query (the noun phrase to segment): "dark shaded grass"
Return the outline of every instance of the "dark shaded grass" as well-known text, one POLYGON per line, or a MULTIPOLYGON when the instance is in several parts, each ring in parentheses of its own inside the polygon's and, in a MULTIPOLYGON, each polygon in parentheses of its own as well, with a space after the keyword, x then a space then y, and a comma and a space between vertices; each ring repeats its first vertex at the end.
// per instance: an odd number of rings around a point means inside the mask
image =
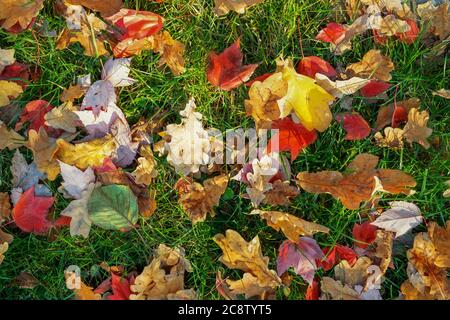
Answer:
MULTIPOLYGON (((391 104, 397 89, 397 100, 419 96, 423 108, 431 113, 430 125, 434 130, 432 147, 427 151, 417 145, 397 151, 378 148, 370 139, 354 142, 343 140, 345 133, 338 123, 334 124, 292 164, 293 174, 302 171, 343 170, 358 153, 368 152, 381 157, 379 167, 404 170, 417 180, 416 194, 407 199, 419 206, 427 220, 435 220, 442 224, 448 217, 448 204, 442 196, 449 171, 448 146, 449 107, 446 100, 431 95, 432 90, 449 87, 448 58, 430 61, 423 57, 429 50, 418 43, 409 46, 393 41, 379 48, 369 37, 355 41, 353 50, 340 57, 334 57, 326 45, 313 39, 318 30, 332 18, 330 1, 267 0, 241 16, 234 13, 221 17, 213 15, 213 1, 166 0, 163 4, 142 1, 127 1, 126 7, 156 12, 166 18, 165 27, 175 38, 186 44, 186 73, 178 77, 173 76, 166 68, 158 68, 158 55, 148 52, 133 58, 131 75, 139 82, 120 91, 118 104, 126 113, 131 124, 143 116, 150 118, 164 110, 167 123, 179 122, 179 112, 190 97, 194 97, 207 126, 225 130, 240 127, 253 127, 253 121, 245 116, 244 101, 247 97, 247 89, 242 86, 232 92, 224 92, 210 86, 206 79, 207 57, 210 51, 221 51, 240 37, 246 63, 260 63, 255 75, 273 71, 277 57, 292 57, 296 63, 302 56, 300 45, 300 29, 304 55, 318 55, 338 67, 359 61, 366 52, 374 47, 391 56, 396 66, 391 83, 399 85, 388 90, 391 104)), ((89 239, 72 238, 67 230, 62 230, 52 242, 43 237, 25 234, 9 225, 5 228, 16 236, 0 269, 0 298, 15 299, 69 299, 73 293, 65 288, 64 271, 69 265, 77 265, 82 269, 85 282, 95 287, 108 275, 97 265, 105 260, 110 265, 123 265, 127 271, 141 271, 150 259, 152 251, 159 243, 184 247, 194 271, 187 275, 186 286, 196 288, 201 298, 214 299, 219 298, 214 286, 215 274, 218 269, 226 276, 237 279, 242 272, 226 269, 218 260, 221 253, 211 238, 229 228, 237 230, 247 241, 258 234, 262 244, 263 252, 271 258, 271 267, 275 269, 275 257, 283 236, 267 226, 256 216, 248 216, 252 206, 240 196, 246 191, 236 182, 231 182, 232 198, 221 201, 216 217, 193 226, 179 207, 173 186, 178 177, 163 158, 158 158, 159 175, 154 187, 157 191, 158 209, 150 219, 140 221, 141 228, 127 233, 105 231, 93 226, 89 239), (21 271, 28 271, 42 282, 34 290, 21 289, 8 285, 21 271)), ((77 76, 90 73, 93 80, 99 79, 104 58, 97 59, 84 56, 79 45, 74 45, 62 51, 55 50, 54 39, 39 37, 38 45, 29 31, 13 37, 0 30, 0 48, 15 48, 17 61, 39 66, 41 77, 29 86, 18 102, 22 108, 29 100, 46 99, 56 106, 62 90, 74 82, 77 76)), ((358 212, 345 209, 339 202, 326 195, 316 195, 302 192, 287 211, 308 220, 323 224, 331 229, 330 235, 316 237, 321 246, 352 243, 352 226, 362 220, 358 212)), ((394 258, 395 269, 389 270, 383 288, 384 299, 397 298, 400 285, 406 277, 406 259, 404 254, 394 258)), ((2 151, 0 155, 0 191, 9 191, 11 186, 10 164, 13 152, 2 151)), ((352 106, 373 124, 380 104, 370 104, 357 96, 352 106)), ((278 298, 299 299, 304 298, 305 282, 299 277, 294 277, 290 294, 286 297, 280 289, 278 298)), ((49 22, 51 29, 62 30, 64 22, 48 4, 41 15, 49 22)), ((69 204, 57 191, 60 180, 48 184, 56 196, 55 215, 69 204)), ((381 203, 387 207, 389 201, 406 198, 402 196, 385 195, 381 203)), ((338 101, 333 108, 334 113, 341 111, 338 101)), ((31 152, 24 150, 27 157, 31 162, 31 152)), ((416 231, 425 231, 422 225, 416 231)))

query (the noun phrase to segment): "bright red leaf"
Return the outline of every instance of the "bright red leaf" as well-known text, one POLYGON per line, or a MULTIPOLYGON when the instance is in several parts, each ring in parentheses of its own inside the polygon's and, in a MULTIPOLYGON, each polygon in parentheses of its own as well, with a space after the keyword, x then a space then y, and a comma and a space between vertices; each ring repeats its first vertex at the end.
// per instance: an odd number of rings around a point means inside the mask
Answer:
POLYGON ((416 40, 418 36, 420 31, 415 21, 411 19, 408 19, 404 21, 406 21, 410 27, 409 31, 402 33, 398 33, 394 35, 401 41, 407 44, 412 44, 416 40))
POLYGON ((319 282, 316 280, 314 280, 308 287, 306 291, 306 297, 305 295, 306 300, 319 300, 319 296, 320 292, 319 287, 319 282))
POLYGON ((312 143, 316 140, 317 136, 316 132, 307 130, 303 125, 294 122, 289 118, 288 117, 281 119, 277 120, 272 123, 272 129, 277 129, 280 131, 272 137, 267 146, 267 153, 273 152, 290 151, 291 155, 291 161, 296 159, 300 151, 312 143), (278 141, 278 148, 276 148, 276 141, 278 141))
POLYGON ((342 115, 337 115, 336 118, 337 121, 342 123, 344 129, 347 133, 344 139, 347 140, 360 140, 366 138, 370 134, 371 130, 370 126, 367 122, 361 115, 357 114, 344 114, 342 115))
MULTIPOLYGON (((112 294, 108 296, 108 300, 129 300, 129 297, 132 293, 130 288, 131 282, 127 279, 122 278, 114 273, 111 273, 112 278, 111 285, 113 293, 114 294, 112 294)), ((131 281, 134 282, 134 279, 131 281)))
POLYGON ((390 88, 390 84, 382 81, 372 80, 370 82, 363 87, 360 91, 362 96, 365 97, 374 97, 379 95, 384 92, 388 89, 390 88))
POLYGON ((47 218, 49 210, 52 206, 54 201, 54 197, 35 197, 35 187, 33 186, 23 193, 13 210, 13 217, 16 224, 22 231, 37 234, 45 234, 54 224, 47 218))
POLYGON ((333 22, 329 23, 328 23, 326 27, 320 31, 318 35, 316 36, 316 40, 319 40, 324 42, 337 44, 342 38, 345 34, 347 30, 343 25, 333 22))
POLYGON ((408 112, 405 108, 401 106, 396 104, 393 111, 391 125, 392 128, 396 128, 399 127, 400 124, 407 121, 408 119, 408 112))
POLYGON ((323 74, 330 78, 336 77, 337 73, 335 69, 331 66, 331 64, 317 56, 309 56, 303 58, 300 62, 297 68, 298 73, 302 74, 314 79, 317 72, 318 73, 323 74))
POLYGON ((357 259, 357 255, 355 251, 349 247, 337 244, 330 251, 330 247, 323 248, 322 250, 325 256, 325 258, 319 261, 317 261, 317 265, 322 268, 326 271, 330 270, 338 263, 342 260, 347 260, 351 267, 355 263, 357 259))
POLYGON ((256 64, 247 65, 243 66, 243 55, 240 49, 240 42, 238 39, 236 42, 219 54, 212 52, 209 56, 209 61, 207 71, 207 78, 210 83, 215 86, 228 91, 248 81, 258 65, 256 64))
POLYGON ((38 132, 42 126, 48 133, 52 129, 45 125, 45 114, 54 108, 47 101, 43 100, 35 100, 28 103, 27 104, 22 112, 19 122, 16 124, 15 129, 20 130, 25 123, 29 122, 29 130, 34 130, 38 132))
POLYGON ((370 221, 365 221, 365 222, 360 225, 360 224, 355 223, 352 233, 353 233, 354 243, 357 246, 364 249, 366 248, 375 240, 376 236, 376 232, 378 228, 370 223, 370 221))

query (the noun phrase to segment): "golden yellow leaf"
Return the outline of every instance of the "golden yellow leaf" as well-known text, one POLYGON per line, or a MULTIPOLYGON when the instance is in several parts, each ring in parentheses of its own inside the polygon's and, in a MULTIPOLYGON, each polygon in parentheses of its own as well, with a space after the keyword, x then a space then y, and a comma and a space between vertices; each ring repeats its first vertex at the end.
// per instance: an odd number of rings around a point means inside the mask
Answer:
POLYGON ((288 90, 286 96, 278 102, 281 110, 281 117, 285 117, 293 111, 299 118, 301 123, 306 129, 311 130, 315 129, 321 132, 326 131, 332 120, 332 116, 329 105, 335 98, 327 92, 321 87, 315 83, 315 80, 297 73, 294 68, 291 60, 277 62, 280 64, 283 80, 288 83, 288 90))
POLYGON ((408 121, 403 129, 404 133, 404 136, 408 142, 412 145, 413 142, 416 142, 423 146, 427 150, 430 146, 429 141, 428 143, 427 138, 432 134, 433 130, 427 127, 427 124, 429 119, 429 115, 427 111, 423 111, 419 112, 415 107, 409 111, 408 116, 408 121))
POLYGON ((437 252, 437 256, 434 262, 438 267, 445 268, 450 268, 450 221, 447 222, 445 227, 441 227, 435 222, 430 222, 428 226, 428 232, 431 240, 437 252))
POLYGON ((9 130, 5 124, 0 120, 0 150, 7 148, 10 150, 13 150, 22 146, 25 144, 25 138, 13 130, 9 130))
POLYGON ((262 218, 266 220, 268 226, 272 227, 277 231, 281 230, 286 237, 290 240, 294 242, 298 241, 300 236, 307 236, 311 237, 316 233, 321 232, 325 233, 329 233, 329 229, 327 227, 311 222, 302 219, 290 214, 283 212, 275 211, 271 211, 253 210, 250 214, 259 214, 262 218))
POLYGON ((73 101, 73 100, 81 98, 86 92, 88 88, 77 84, 78 85, 70 85, 69 88, 65 89, 62 93, 59 99, 63 102, 73 101))
POLYGON ((368 79, 377 79, 381 81, 390 81, 392 77, 390 73, 394 70, 394 65, 390 58, 386 56, 383 56, 379 50, 371 50, 366 53, 361 61, 347 66, 346 71, 349 77, 355 77, 355 76, 368 79))
POLYGON ((342 174, 336 171, 325 171, 314 173, 302 172, 297 175, 297 179, 301 187, 308 192, 317 193, 330 193, 334 198, 339 199, 346 208, 351 209, 358 209, 362 201, 367 201, 371 198, 376 186, 375 176, 380 181, 383 191, 396 194, 402 193, 407 194, 411 193, 410 187, 414 187, 417 184, 411 176, 398 170, 382 169, 375 169, 378 162, 378 157, 368 154, 360 154, 352 161, 348 167, 350 172, 342 174))
POLYGON ((58 139, 56 143, 58 147, 55 157, 56 158, 67 164, 76 166, 80 169, 86 169, 89 167, 98 166, 102 166, 104 159, 110 157, 117 148, 115 139, 110 135, 105 136, 105 137, 77 144, 71 144, 62 139, 58 139))
POLYGON ((374 135, 375 140, 378 146, 390 148, 394 150, 398 149, 402 149, 404 145, 403 142, 404 136, 404 132, 402 129, 398 128, 386 127, 384 130, 384 137, 382 133, 378 132, 374 135))
POLYGON ((381 273, 384 275, 391 263, 392 255, 392 249, 393 245, 394 233, 392 232, 381 230, 376 230, 376 237, 373 245, 375 248, 375 252, 371 257, 375 265, 379 266, 381 273))
POLYGON ((37 133, 35 130, 29 130, 28 135, 29 139, 27 144, 27 148, 28 148, 33 152, 34 160, 39 170, 47 175, 48 179, 52 181, 56 179, 57 176, 60 172, 60 166, 56 159, 55 154, 57 151, 57 147, 55 139, 48 137, 47 133, 42 126, 37 133))
POLYGON ((0 80, 0 107, 7 106, 10 102, 10 98, 15 98, 20 95, 23 91, 22 87, 16 83, 14 82, 4 80, 0 80))
POLYGON ((175 75, 179 75, 185 72, 186 70, 184 66, 185 64, 184 56, 185 47, 180 41, 174 40, 171 36, 168 31, 164 31, 159 33, 152 37, 152 47, 154 51, 159 53, 161 57, 158 63, 160 65, 167 64, 172 71, 175 75))

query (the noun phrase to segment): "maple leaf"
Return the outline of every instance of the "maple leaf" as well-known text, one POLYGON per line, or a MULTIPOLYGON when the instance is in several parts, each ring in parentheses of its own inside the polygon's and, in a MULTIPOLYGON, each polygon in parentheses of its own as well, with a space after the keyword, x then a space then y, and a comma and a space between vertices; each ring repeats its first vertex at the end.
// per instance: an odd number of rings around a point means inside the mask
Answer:
POLYGON ((110 81, 106 80, 98 80, 88 89, 85 96, 82 101, 81 110, 92 110, 94 116, 98 117, 101 111, 108 111, 109 108, 116 108, 116 103, 117 97, 113 85, 110 81))
POLYGON ((218 259, 230 269, 238 269, 245 272, 243 278, 235 281, 231 280, 226 280, 232 294, 245 294, 246 298, 258 296, 262 297, 269 294, 275 290, 281 284, 281 280, 274 270, 270 270, 268 266, 269 261, 268 257, 263 256, 258 236, 247 242, 242 238, 240 234, 233 230, 229 229, 224 234, 216 234, 213 239, 222 250, 224 254, 218 259))
POLYGON ((270 128, 272 121, 279 119, 281 114, 279 104, 278 106, 278 101, 286 95, 287 91, 287 83, 282 78, 282 73, 278 72, 279 73, 272 74, 268 77, 259 81, 255 81, 251 86, 249 92, 249 99, 245 100, 245 107, 247 115, 253 117, 257 128, 270 128))
POLYGON ((362 201, 368 201, 372 196, 373 192, 377 191, 376 186, 377 178, 382 186, 382 191, 396 194, 400 193, 407 194, 412 194, 408 187, 413 187, 417 184, 411 176, 398 170, 382 169, 375 169, 378 162, 378 157, 368 154, 360 154, 352 161, 348 167, 352 172, 346 174, 342 174, 336 171, 324 171, 316 173, 301 172, 297 175, 297 179, 301 187, 308 192, 317 193, 329 193, 335 198, 340 200, 347 209, 357 209, 362 201))
POLYGON ((19 96, 23 91, 21 86, 15 83, 10 81, 0 80, 0 108, 6 106, 10 103, 10 98, 15 98, 19 96))
POLYGON ((25 144, 25 138, 13 130, 9 130, 6 125, 0 119, 0 150, 7 148, 10 150, 12 150, 16 149, 25 144))
POLYGON ((307 130, 311 130, 315 129, 321 132, 325 131, 331 123, 332 115, 329 108, 329 104, 335 99, 321 87, 316 84, 314 80, 306 76, 301 75, 296 72, 290 59, 283 61, 277 61, 283 75, 283 80, 288 83, 288 90, 286 95, 279 103, 282 117, 287 116, 292 110, 299 118, 301 123, 307 130))
POLYGON ((371 129, 369 125, 366 121, 360 114, 354 113, 350 114, 349 113, 336 116, 336 121, 340 122, 347 133, 344 139, 347 140, 360 140, 365 138, 371 133, 371 129))
POLYGON ((129 297, 130 300, 145 300, 178 299, 182 298, 191 300, 196 299, 197 294, 193 289, 184 289, 184 277, 186 272, 192 272, 192 268, 190 263, 185 257, 184 249, 180 248, 172 249, 161 243, 156 251, 153 259, 148 266, 145 267, 141 274, 137 276, 130 288, 133 293, 129 297))
POLYGON ((243 14, 246 10, 249 7, 262 2, 264 0, 214 0, 215 2, 215 6, 214 10, 217 15, 224 15, 231 11, 232 10, 240 14, 243 14))
POLYGON ((375 242, 377 227, 373 225, 372 225, 370 221, 365 221, 364 223, 360 224, 355 223, 352 232, 354 240, 354 244, 359 247, 364 249, 368 247, 374 240, 375 242))
POLYGON ((109 300, 129 300, 129 298, 132 293, 130 287, 132 283, 127 279, 125 279, 117 275, 113 272, 111 274, 111 285, 113 293, 106 298, 109 300))
POLYGON ((16 123, 15 129, 18 130, 22 129, 23 125, 29 122, 29 130, 39 131, 42 126, 49 134, 50 132, 49 127, 45 123, 45 115, 53 109, 53 106, 50 105, 50 103, 44 100, 34 100, 28 103, 27 103, 25 107, 22 112, 19 122, 16 123))
POLYGON ((76 107, 74 107, 71 101, 64 103, 58 107, 51 109, 46 113, 44 115, 44 121, 45 119, 44 126, 46 127, 50 127, 54 129, 61 129, 67 132, 71 133, 75 133, 78 125, 79 118, 74 111, 77 111, 76 107))
POLYGON ((80 5, 88 8, 92 10, 100 12, 100 14, 104 17, 108 17, 114 14, 120 10, 122 8, 123 4, 122 0, 111 0, 107 2, 102 1, 90 0, 66 0, 67 3, 74 5, 80 5))
POLYGON ((47 219, 48 211, 52 206, 54 201, 54 197, 35 197, 35 187, 33 186, 26 191, 25 191, 14 207, 13 212, 13 217, 16 224, 22 231, 31 233, 44 234, 52 227, 52 222, 47 219))
POLYGON ((271 129, 277 129, 280 131, 274 135, 268 143, 266 151, 267 153, 274 152, 286 151, 290 151, 291 155, 291 161, 295 160, 300 152, 302 150, 306 147, 311 144, 317 139, 317 135, 314 130, 310 131, 300 124, 294 122, 289 118, 287 117, 282 119, 274 121, 271 129))
POLYGON ((365 85, 365 86, 361 88, 360 92, 363 97, 376 97, 390 88, 390 84, 382 81, 372 80, 365 85))
POLYGON ((322 267, 326 272, 334 267, 336 263, 338 263, 342 260, 347 260, 350 266, 353 266, 357 259, 357 255, 355 251, 349 247, 338 244, 332 248, 327 247, 322 249, 325 256, 322 260, 316 261, 319 267, 322 267))
POLYGON ((86 169, 93 166, 101 166, 105 158, 110 157, 117 147, 116 142, 110 134, 102 138, 76 144, 72 144, 62 139, 58 139, 56 142, 57 148, 54 157, 69 165, 77 166, 80 169, 86 169))
POLYGON ((368 79, 371 78, 386 82, 391 80, 392 77, 390 73, 394 70, 394 65, 390 58, 386 56, 383 56, 379 50, 369 50, 363 57, 362 61, 347 66, 346 71, 347 74, 352 77, 356 76, 368 79))
POLYGON ((396 233, 396 237, 402 236, 407 232, 421 223, 423 219, 419 208, 415 204, 402 201, 393 201, 395 202, 390 202, 391 208, 387 210, 373 222, 371 224, 379 228, 396 233))
POLYGON ((347 31, 347 27, 337 23, 333 22, 329 23, 328 23, 326 27, 319 32, 315 39, 318 40, 328 43, 338 44, 342 39, 347 31))
POLYGON ((249 214, 258 214, 262 218, 266 220, 268 226, 272 227, 277 231, 281 230, 286 237, 293 242, 299 241, 300 236, 308 236, 310 237, 317 232, 330 233, 328 228, 318 224, 304 220, 293 215, 287 213, 276 211, 270 211, 254 210, 249 214))
POLYGON ((243 55, 240 49, 240 41, 239 39, 220 54, 216 54, 215 52, 211 52, 208 59, 207 78, 210 83, 215 86, 227 91, 235 88, 249 80, 250 77, 258 66, 257 64, 247 65, 243 66, 243 55))
POLYGON ((332 78, 337 76, 337 72, 331 65, 331 64, 317 56, 309 56, 302 58, 296 70, 300 74, 305 75, 311 78, 315 79, 315 75, 318 73, 325 75, 328 77, 332 78))
POLYGON ((412 145, 413 142, 417 142, 427 150, 430 146, 430 145, 427 139, 432 133, 433 130, 427 127, 427 124, 429 119, 429 115, 427 111, 423 111, 419 112, 417 108, 412 108, 408 114, 408 121, 404 128, 403 127, 404 135, 405 139, 412 145))
POLYGON ((108 81, 115 87, 123 87, 128 86, 133 84, 137 81, 129 77, 130 70, 131 58, 122 58, 116 59, 110 58, 104 65, 102 71, 101 77, 103 81, 108 81))
POLYGON ((60 168, 58 163, 56 160, 55 155, 57 152, 58 147, 57 147, 55 139, 49 138, 45 130, 42 126, 37 133, 35 130, 29 130, 28 135, 29 139, 26 146, 33 152, 34 160, 39 170, 44 173, 47 174, 47 178, 51 181, 55 180, 57 176, 60 172, 60 168))
POLYGON ((74 166, 71 166, 61 161, 58 161, 61 169, 61 175, 63 179, 61 186, 58 191, 62 192, 66 198, 80 199, 82 194, 88 187, 91 183, 95 182, 95 178, 94 171, 89 166, 84 172, 74 166))
POLYGON ((301 237, 294 242, 289 240, 284 241, 280 246, 277 261, 277 272, 280 276, 287 271, 290 267, 294 268, 295 272, 308 282, 310 284, 313 282, 314 274, 317 267, 316 260, 321 260, 324 256, 322 251, 314 239, 307 237, 301 237))
MULTIPOLYGON (((194 224, 205 220, 209 212, 211 216, 215 216, 214 207, 219 204, 220 198, 225 191, 229 180, 228 175, 224 174, 205 180, 204 185, 194 182, 186 186, 187 192, 180 193, 179 202, 190 219, 194 224)), ((178 190, 177 186, 174 187, 178 190)))
POLYGON ((10 32, 18 33, 30 28, 39 12, 44 6, 44 0, 0 0, 0 6, 2 9, 0 13, 0 26, 10 32))

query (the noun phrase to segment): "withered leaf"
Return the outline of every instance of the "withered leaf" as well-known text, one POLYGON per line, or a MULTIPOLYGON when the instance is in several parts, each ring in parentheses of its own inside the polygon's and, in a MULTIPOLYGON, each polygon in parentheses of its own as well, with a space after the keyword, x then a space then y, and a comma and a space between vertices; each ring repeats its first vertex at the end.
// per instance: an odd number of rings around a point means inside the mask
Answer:
POLYGON ((372 263, 371 259, 367 257, 359 257, 352 267, 347 260, 342 260, 339 264, 335 266, 334 270, 335 274, 335 278, 343 283, 351 286, 352 287, 356 285, 360 285, 365 286, 367 278, 369 274, 368 272, 368 268, 372 263))
POLYGON ((376 79, 382 81, 390 81, 392 77, 390 73, 394 70, 394 65, 391 59, 387 56, 383 56, 379 50, 370 50, 363 57, 362 61, 349 65, 346 69, 346 73, 351 77, 361 77, 367 79, 376 79))
POLYGON ((47 175, 48 179, 52 181, 56 179, 57 176, 60 172, 60 167, 55 157, 58 147, 57 147, 55 139, 48 137, 47 133, 43 127, 41 127, 38 132, 31 130, 28 131, 29 139, 27 145, 28 148, 33 152, 34 160, 39 170, 47 175))
POLYGON ((417 142, 421 145, 427 150, 430 146, 429 141, 428 143, 427 138, 432 134, 433 130, 427 127, 427 124, 429 119, 429 115, 427 111, 423 111, 419 112, 417 108, 412 108, 408 114, 408 121, 403 130, 404 132, 404 136, 409 143, 417 142))
POLYGON ((298 188, 290 185, 289 181, 276 180, 272 185, 272 189, 268 190, 265 194, 263 201, 264 204, 277 205, 286 206, 291 203, 291 199, 296 197, 299 193, 298 188))
POLYGON ((26 143, 25 138, 13 130, 12 129, 8 129, 6 125, 0 119, 0 150, 7 148, 10 150, 13 150, 22 146, 26 143))
POLYGON ((232 10, 237 12, 238 13, 243 14, 247 8, 251 6, 262 2, 264 0, 215 0, 215 9, 214 9, 217 15, 224 15, 228 13, 228 12, 232 10))

